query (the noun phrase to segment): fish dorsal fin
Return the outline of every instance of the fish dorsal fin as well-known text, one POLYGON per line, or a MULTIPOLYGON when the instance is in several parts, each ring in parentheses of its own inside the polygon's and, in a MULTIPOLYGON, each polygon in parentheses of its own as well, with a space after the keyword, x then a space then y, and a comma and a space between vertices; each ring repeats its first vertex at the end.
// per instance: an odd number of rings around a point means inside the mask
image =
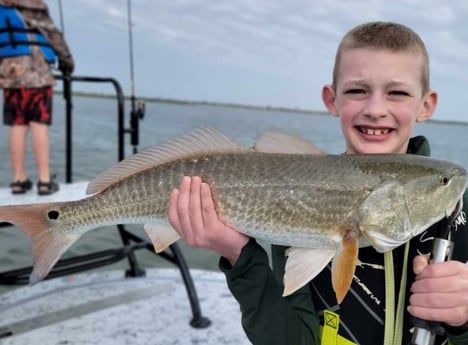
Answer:
POLYGON ((116 164, 96 177, 87 187, 86 194, 92 194, 97 193, 126 177, 133 175, 142 171, 174 160, 183 158, 196 153, 236 152, 248 150, 245 147, 228 138, 214 128, 200 128, 152 148, 146 149, 116 164))
POLYGON ((268 130, 262 133, 255 144, 254 148, 256 151, 270 153, 281 153, 304 154, 325 154, 325 152, 300 136, 288 133, 278 130, 268 130))

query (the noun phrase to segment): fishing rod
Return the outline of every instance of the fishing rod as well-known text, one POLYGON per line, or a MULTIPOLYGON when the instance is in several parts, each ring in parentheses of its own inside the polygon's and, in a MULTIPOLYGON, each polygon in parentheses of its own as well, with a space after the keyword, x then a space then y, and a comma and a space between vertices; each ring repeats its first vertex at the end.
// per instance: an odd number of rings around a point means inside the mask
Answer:
POLYGON ((63 36, 65 36, 64 18, 63 16, 62 1, 60 0, 58 0, 59 14, 60 21, 60 25, 61 31, 63 36))
MULTIPOLYGON (((454 248, 453 236, 456 229, 456 220, 462 209, 462 203, 460 199, 453 213, 442 221, 434 238, 432 251, 430 257, 430 264, 448 261, 451 259, 454 248)), ((440 322, 423 320, 418 318, 412 318, 413 323, 415 326, 413 333, 411 345, 433 345, 437 335, 443 335, 445 331, 440 322)))
MULTIPOLYGON (((72 88, 71 77, 70 73, 66 73, 66 74, 62 72, 63 78, 63 97, 65 100, 66 124, 66 130, 67 134, 66 139, 66 152, 67 150, 66 159, 66 182, 68 183, 72 182, 72 156, 71 152, 72 142, 72 110, 73 106, 72 99, 72 88)), ((64 38, 65 36, 65 25, 63 13, 62 1, 58 0, 59 13, 60 23, 60 30, 64 38)))
POLYGON ((129 60, 130 66, 131 100, 130 127, 129 131, 131 135, 131 144, 133 147, 133 153, 138 153, 139 137, 139 121, 144 118, 145 110, 145 103, 141 100, 137 102, 135 95, 135 82, 134 69, 133 46, 133 40, 132 29, 133 25, 132 20, 131 4, 131 0, 127 0, 128 31, 129 39, 129 60))

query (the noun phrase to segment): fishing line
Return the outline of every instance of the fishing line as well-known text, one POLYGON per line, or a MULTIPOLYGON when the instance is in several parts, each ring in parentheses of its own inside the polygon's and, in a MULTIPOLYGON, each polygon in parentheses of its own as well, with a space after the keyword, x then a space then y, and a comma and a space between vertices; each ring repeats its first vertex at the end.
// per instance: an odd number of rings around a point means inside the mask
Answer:
POLYGON ((132 26, 133 26, 132 19, 131 4, 131 0, 127 0, 127 8, 128 24, 128 28, 129 50, 129 55, 130 73, 130 77, 132 105, 132 109, 134 108, 135 102, 135 88, 134 67, 133 47, 133 43, 132 26))
POLYGON ((58 0, 59 15, 60 21, 60 28, 63 36, 65 37, 65 27, 63 14, 62 1, 60 0, 58 0))
POLYGON ((139 144, 139 120, 143 119, 145 111, 145 105, 143 101, 136 102, 135 91, 134 61, 133 46, 133 34, 132 29, 133 25, 132 20, 131 4, 131 0, 127 0, 128 31, 129 47, 130 80, 131 92, 131 115, 130 124, 131 144, 133 147, 133 153, 137 153, 139 144))

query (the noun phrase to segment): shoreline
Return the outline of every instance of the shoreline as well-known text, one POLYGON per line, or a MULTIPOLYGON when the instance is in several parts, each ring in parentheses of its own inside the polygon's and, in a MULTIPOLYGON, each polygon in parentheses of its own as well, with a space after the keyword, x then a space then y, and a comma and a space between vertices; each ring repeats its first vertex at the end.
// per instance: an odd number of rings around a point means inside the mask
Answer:
MULTIPOLYGON (((194 105, 199 105, 219 107, 224 107, 250 110, 271 111, 299 113, 314 115, 330 116, 330 114, 324 110, 313 110, 297 108, 280 107, 270 106, 250 105, 246 104, 223 102, 205 101, 187 100, 153 97, 136 97, 136 100, 154 103, 161 103, 181 105, 191 106, 194 105)), ((77 97, 111 99, 115 99, 116 95, 78 91, 73 91, 73 95, 77 97)), ((428 119, 426 123, 436 123, 460 126, 458 125, 468 126, 468 122, 459 121, 457 120, 448 120, 428 119)), ((125 100, 130 100, 131 96, 124 96, 125 100)), ((62 90, 57 90, 56 93, 62 94, 62 90)))

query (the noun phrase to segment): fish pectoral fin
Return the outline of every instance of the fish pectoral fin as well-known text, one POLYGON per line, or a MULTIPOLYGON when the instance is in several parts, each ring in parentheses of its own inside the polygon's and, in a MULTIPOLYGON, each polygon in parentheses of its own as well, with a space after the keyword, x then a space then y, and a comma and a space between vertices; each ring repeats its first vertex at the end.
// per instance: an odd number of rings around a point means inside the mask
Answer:
POLYGON ((147 234, 151 240, 155 250, 157 254, 163 251, 168 247, 175 242, 180 239, 179 234, 168 224, 145 224, 144 228, 147 234))
POLYGON ((335 249, 325 248, 316 249, 318 248, 300 248, 294 247, 287 250, 286 254, 288 257, 286 262, 284 280, 284 286, 283 297, 291 294, 305 285, 324 269, 333 257, 336 251, 335 249))
POLYGON ((342 302, 350 287, 352 282, 358 258, 359 240, 357 233, 352 230, 348 230, 343 237, 342 242, 332 261, 332 283, 336 296, 338 304, 342 302))

